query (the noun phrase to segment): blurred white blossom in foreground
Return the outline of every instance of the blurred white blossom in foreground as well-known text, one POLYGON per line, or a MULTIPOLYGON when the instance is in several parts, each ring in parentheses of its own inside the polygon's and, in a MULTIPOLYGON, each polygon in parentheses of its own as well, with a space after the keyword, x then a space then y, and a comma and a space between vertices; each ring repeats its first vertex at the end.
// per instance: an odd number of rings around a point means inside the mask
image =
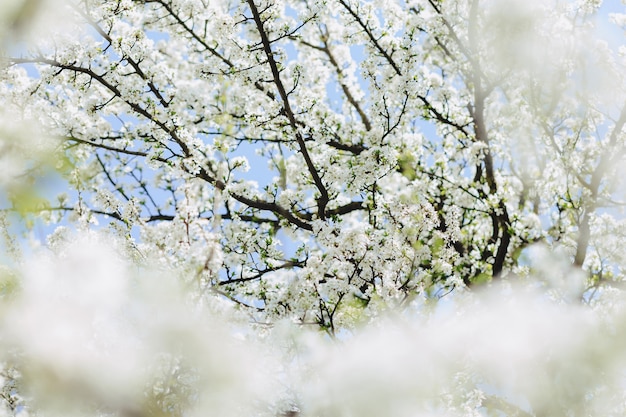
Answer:
POLYGON ((203 307, 201 300, 188 298, 173 271, 158 271, 132 266, 125 260, 117 247, 95 232, 74 236, 67 232, 56 234, 67 238, 52 243, 53 252, 43 252, 30 261, 23 271, 23 286, 2 309, 3 341, 8 361, 18 361, 24 373, 28 392, 44 415, 84 415, 94 407, 102 412, 117 412, 123 415, 154 415, 156 409, 168 410, 201 407, 221 415, 240 415, 250 413, 247 407, 266 394, 268 380, 258 368, 257 352, 242 345, 217 316, 216 306, 203 307), (20 352, 14 358, 10 352, 20 352))
MULTIPOLYGON (((474 294, 461 294, 431 311, 427 307, 401 315, 384 317, 335 340, 287 323, 256 331, 229 305, 212 295, 201 295, 182 285, 175 271, 157 271, 132 265, 126 258, 128 253, 105 236, 93 232, 74 235, 66 231, 57 233, 50 250, 43 251, 22 270, 22 287, 6 299, 1 309, 4 360, 21 368, 24 392, 30 411, 40 415, 101 415, 146 416, 158 415, 225 416, 278 415, 291 410, 306 416, 377 416, 488 415, 498 410, 508 415, 613 415, 622 413, 626 399, 623 394, 626 348, 626 318, 620 307, 621 295, 614 298, 612 315, 606 316, 607 306, 583 306, 520 284, 510 284, 474 294)), ((537 256, 541 273, 560 274, 554 258, 537 256)))

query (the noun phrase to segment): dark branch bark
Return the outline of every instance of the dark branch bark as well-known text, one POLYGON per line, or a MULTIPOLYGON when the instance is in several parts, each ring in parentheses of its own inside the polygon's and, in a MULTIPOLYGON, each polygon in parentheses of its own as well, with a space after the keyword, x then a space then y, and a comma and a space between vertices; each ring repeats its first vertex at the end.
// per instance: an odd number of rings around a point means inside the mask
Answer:
POLYGON ((591 216, 596 209, 601 183, 608 169, 612 167, 623 152, 623 146, 619 149, 615 149, 618 141, 618 136, 623 130, 626 123, 626 106, 624 106, 610 136, 608 144, 601 156, 588 184, 582 183, 587 186, 591 194, 589 200, 583 208, 584 212, 579 223, 579 231, 577 241, 576 252, 574 260, 574 265, 581 267, 585 261, 589 245, 590 235, 590 220, 591 216))
POLYGON ((327 191, 311 158, 303 138, 299 130, 296 119, 289 103, 288 95, 281 80, 278 66, 274 58, 274 54, 271 48, 270 41, 266 32, 259 12, 253 0, 246 0, 253 14, 253 18, 262 41, 265 53, 267 57, 273 77, 274 82, 278 91, 287 117, 291 126, 295 133, 300 152, 304 159, 310 174, 320 194, 317 200, 318 206, 318 217, 323 220, 325 219, 325 209, 330 199, 327 191))

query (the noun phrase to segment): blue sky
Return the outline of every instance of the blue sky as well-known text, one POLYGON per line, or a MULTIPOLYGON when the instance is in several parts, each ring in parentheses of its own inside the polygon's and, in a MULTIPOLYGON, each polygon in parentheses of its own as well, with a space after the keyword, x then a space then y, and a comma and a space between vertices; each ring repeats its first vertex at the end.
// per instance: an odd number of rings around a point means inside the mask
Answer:
MULTIPOLYGON (((626 7, 617 0, 605 0, 597 18, 604 23, 598 25, 598 35, 607 40, 610 46, 616 49, 619 45, 623 44, 624 38, 623 30, 607 23, 609 13, 620 12, 626 12, 626 7)), ((252 144, 242 144, 237 153, 248 158, 251 169, 247 174, 240 175, 245 179, 252 179, 258 182, 260 187, 270 182, 277 172, 269 169, 267 158, 259 157, 255 151, 258 145, 252 144)), ((45 197, 53 200, 58 192, 66 191, 67 187, 63 180, 57 176, 48 176, 39 180, 35 185, 38 191, 45 197)), ((56 226, 47 226, 37 221, 31 233, 32 237, 43 242, 45 238, 56 226)), ((342 99, 339 86, 336 82, 330 82, 327 87, 330 101, 335 103, 340 108, 342 99)), ((431 137, 437 136, 433 124, 422 121, 419 125, 423 133, 431 137)), ((352 57, 358 62, 363 59, 363 48, 354 45, 351 49, 352 57)), ((297 59, 297 53, 294 47, 290 45, 285 45, 289 60, 297 59)), ((167 39, 165 35, 157 32, 149 32, 148 35, 155 40, 167 39)), ((0 192, 0 207, 7 207, 6 197, 0 192)), ((27 67, 30 76, 37 76, 35 67, 31 65, 27 67)), ((364 91, 367 91, 367 85, 360 76, 359 80, 364 91)), ((16 224, 14 232, 17 233, 24 230, 16 224)), ((106 224, 108 220, 104 219, 102 223, 106 224)), ((62 224, 68 225, 66 220, 62 224)), ((71 195, 76 193, 67 192, 71 195)), ((0 262, 3 256, 0 255, 0 262)))

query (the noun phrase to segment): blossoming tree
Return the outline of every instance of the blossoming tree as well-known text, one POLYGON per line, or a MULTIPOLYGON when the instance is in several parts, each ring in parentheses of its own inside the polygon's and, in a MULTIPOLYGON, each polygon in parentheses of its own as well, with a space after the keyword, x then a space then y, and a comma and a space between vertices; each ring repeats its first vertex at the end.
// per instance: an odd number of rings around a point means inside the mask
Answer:
MULTIPOLYGON (((6 7, 0 90, 6 119, 2 147, 16 168, 2 178, 9 210, 63 226, 51 235, 47 245, 61 258, 67 255, 71 225, 84 232, 106 227, 116 238, 118 255, 137 267, 177 272, 192 303, 230 305, 222 308, 255 324, 257 337, 287 319, 296 328, 320 329, 331 339, 344 339, 385 312, 407 312, 412 316, 451 292, 466 294, 490 282, 523 280, 534 274, 561 289, 562 300, 598 305, 623 283, 625 260, 620 244, 625 235, 623 172, 626 114, 623 48, 597 30, 605 16, 600 1, 442 0, 382 1, 348 0, 69 0, 56 3, 11 0, 6 7), (27 191, 23 178, 35 177, 42 162, 62 176, 66 190, 46 200, 27 191), (558 270, 546 270, 538 260, 544 253, 559 252, 565 260, 558 270), (47 24, 44 34, 19 44, 29 27, 47 24), (559 274, 577 283, 558 287, 559 274), (20 145, 12 142, 13 131, 20 132, 20 145), (19 162, 35 155, 36 165, 19 162), (42 16, 54 12, 55 19, 45 22, 42 16)), ((575 389, 549 399, 522 391, 530 405, 504 401, 502 391, 489 392, 474 375, 486 358, 479 355, 475 366, 444 386, 475 387, 460 396, 426 407, 424 413, 490 413, 542 415, 584 406, 575 389)), ((159 344, 166 352, 176 378, 170 388, 152 392, 154 402, 136 409, 93 386, 85 393, 120 415, 188 415, 190 409, 207 411, 197 393, 206 382, 196 371, 214 372, 213 367, 179 363, 178 355, 159 344)), ((305 396, 293 388, 284 398, 315 414, 348 415, 354 411, 311 388, 305 396)), ((113 299, 128 290, 126 282, 100 288, 108 278, 98 276, 94 285, 113 299)), ((38 281, 21 292, 37 299, 50 283, 38 281)), ((211 343, 179 328, 181 338, 202 347, 211 343)), ((254 412, 277 414, 290 409, 278 402, 254 412)), ((229 408, 211 396, 207 403, 225 413, 248 412, 229 408)), ((570 342, 576 354, 589 360, 591 347, 570 342)), ((101 307, 110 322, 124 302, 101 307)), ((412 390, 445 397, 446 393, 406 383, 412 390)), ((165 325, 146 336, 167 341, 165 325)), ((130 338, 144 333, 132 327, 118 333, 130 338)), ((140 303, 149 312, 156 302, 152 295, 140 303)), ((413 415, 402 401, 394 415, 413 415)), ((135 276, 121 266, 111 275, 135 276)), ((614 25, 624 25, 624 15, 613 14, 614 25)), ((16 333, 10 341, 28 340, 28 334, 16 333)), ((8 311, 28 311, 26 302, 8 311)))

